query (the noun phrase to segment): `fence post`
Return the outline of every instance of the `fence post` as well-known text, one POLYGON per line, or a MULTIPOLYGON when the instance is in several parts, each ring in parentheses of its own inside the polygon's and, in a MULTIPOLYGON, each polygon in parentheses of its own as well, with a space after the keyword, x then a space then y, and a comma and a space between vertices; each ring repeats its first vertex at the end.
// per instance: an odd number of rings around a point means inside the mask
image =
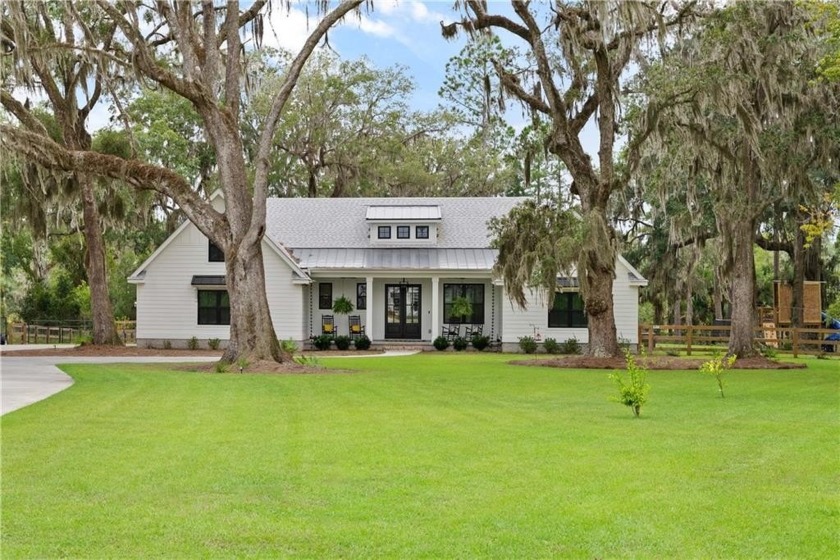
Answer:
POLYGON ((687 338, 686 342, 687 346, 687 356, 691 356, 692 343, 692 339, 693 325, 689 324, 687 327, 686 338, 687 338))
POLYGON ((637 328, 637 352, 641 354, 642 347, 643 333, 643 328, 642 324, 639 324, 637 328))
POLYGON ((647 335, 648 341, 647 340, 648 352, 650 354, 652 354, 654 347, 654 325, 648 325, 648 331, 647 335))
POLYGON ((792 328, 792 343, 793 357, 796 358, 798 357, 799 335, 799 328, 792 328))

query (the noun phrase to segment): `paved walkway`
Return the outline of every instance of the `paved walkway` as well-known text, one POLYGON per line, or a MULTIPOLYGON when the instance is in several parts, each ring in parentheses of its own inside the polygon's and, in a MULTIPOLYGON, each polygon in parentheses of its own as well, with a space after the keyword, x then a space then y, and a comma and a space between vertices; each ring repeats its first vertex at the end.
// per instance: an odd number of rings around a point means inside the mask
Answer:
MULTIPOLYGON (((153 363, 203 361, 217 361, 219 356, 205 357, 188 356, 188 358, 180 357, 98 357, 28 356, 2 357, 3 351, 63 348, 70 348, 74 345, 5 345, 0 347, 0 416, 44 399, 65 389, 73 383, 73 379, 57 368, 55 364, 64 363, 153 363)), ((417 353, 417 351, 387 351, 380 357, 403 356, 417 353)), ((343 356, 346 357, 376 357, 377 355, 343 356)))

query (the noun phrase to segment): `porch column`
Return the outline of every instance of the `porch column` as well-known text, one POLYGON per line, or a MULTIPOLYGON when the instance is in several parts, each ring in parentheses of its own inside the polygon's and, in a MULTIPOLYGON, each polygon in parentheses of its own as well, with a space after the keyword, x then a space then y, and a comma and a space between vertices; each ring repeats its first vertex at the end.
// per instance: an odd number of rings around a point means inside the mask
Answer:
POLYGON ((434 276, 431 278, 432 284, 432 296, 431 319, 432 322, 431 327, 431 340, 434 341, 440 334, 440 329, 441 325, 440 320, 441 310, 439 292, 439 277, 434 276))
POLYGON ((373 309, 374 305, 373 290, 373 277, 366 277, 366 307, 365 328, 365 332, 372 341, 374 337, 373 330, 373 321, 374 313, 373 309))

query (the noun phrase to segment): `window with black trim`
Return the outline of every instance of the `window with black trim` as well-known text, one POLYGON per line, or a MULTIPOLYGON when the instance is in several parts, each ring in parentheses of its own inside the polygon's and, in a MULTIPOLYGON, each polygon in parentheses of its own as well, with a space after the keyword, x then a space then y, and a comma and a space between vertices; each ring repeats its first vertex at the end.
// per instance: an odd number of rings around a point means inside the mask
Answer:
POLYGON ((553 307, 549 310, 548 317, 548 328, 564 328, 587 327, 588 323, 586 314, 584 310, 584 304, 579 292, 556 292, 553 307))
POLYGON ((225 262, 224 255, 222 249, 215 245, 212 241, 208 240, 208 262, 225 262))
POLYGON ((319 283, 319 309, 332 309, 333 304, 332 291, 332 283, 319 283))
POLYGON ((198 325, 230 325, 230 309, 229 296, 227 290, 198 290, 198 325))
POLYGON ((366 283, 357 283, 356 306, 357 310, 365 310, 367 297, 366 296, 366 290, 367 286, 366 283))
POLYGON ((416 239, 429 239, 429 226, 421 226, 417 225, 415 229, 415 235, 416 239))
POLYGON ((397 239, 410 239, 410 226, 397 226, 397 239))
POLYGON ((444 284, 444 317, 447 323, 476 324, 483 324, 485 320, 484 291, 484 284, 444 284), (472 309, 472 314, 468 316, 452 316, 452 307, 454 300, 460 297, 465 297, 471 303, 472 309))
POLYGON ((381 239, 390 239, 391 237, 391 226, 378 226, 378 238, 381 239))

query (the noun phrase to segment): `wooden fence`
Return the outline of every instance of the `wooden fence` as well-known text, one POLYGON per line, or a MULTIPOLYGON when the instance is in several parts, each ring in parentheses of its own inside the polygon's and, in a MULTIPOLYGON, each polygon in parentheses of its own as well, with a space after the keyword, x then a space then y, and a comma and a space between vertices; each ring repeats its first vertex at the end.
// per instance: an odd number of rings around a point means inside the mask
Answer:
MULTIPOLYGON (((8 344, 51 344, 78 343, 91 335, 91 327, 89 323, 81 322, 69 322, 56 325, 44 325, 21 323, 8 323, 6 330, 6 339, 8 344)), ((136 321, 116 321, 117 332, 125 344, 136 343, 136 321)))
MULTIPOLYGON (((653 352, 657 345, 664 344, 670 349, 685 351, 688 356, 694 351, 721 348, 725 349, 728 342, 731 329, 730 325, 639 325, 638 335, 640 347, 646 347, 648 352, 653 352)), ((785 352, 791 352, 795 358, 800 354, 819 354, 825 352, 840 352, 840 341, 829 341, 824 339, 829 335, 840 332, 836 330, 820 328, 799 328, 762 326, 755 329, 754 343, 785 352)))

